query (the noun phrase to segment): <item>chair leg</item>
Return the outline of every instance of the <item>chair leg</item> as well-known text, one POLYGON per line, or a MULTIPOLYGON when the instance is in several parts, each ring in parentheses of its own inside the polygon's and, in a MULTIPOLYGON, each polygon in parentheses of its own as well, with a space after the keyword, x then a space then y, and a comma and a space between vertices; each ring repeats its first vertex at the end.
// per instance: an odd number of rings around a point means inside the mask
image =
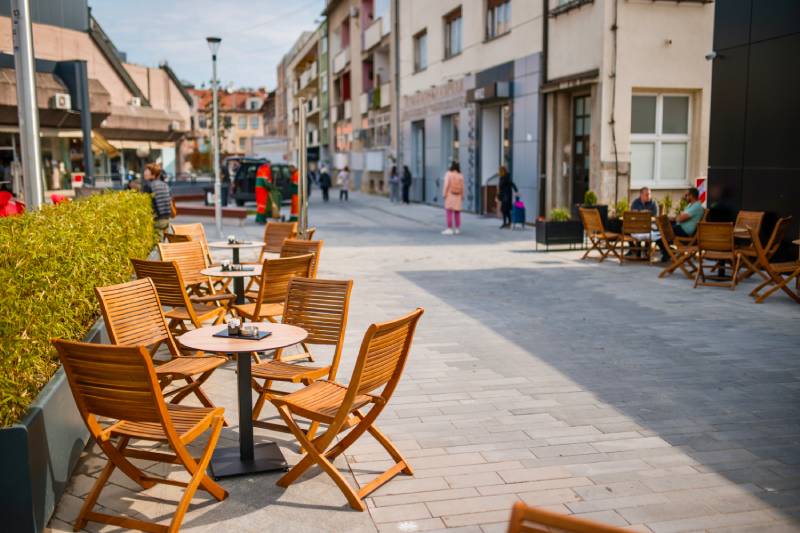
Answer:
POLYGON ((737 253, 734 263, 733 267, 732 276, 731 289, 734 291, 738 283, 738 275, 741 264, 741 255, 737 253))
POLYGON ((258 388, 254 387, 252 388, 260 394, 253 408, 252 415, 252 420, 258 420, 261 411, 266 401, 269 399, 267 391, 271 387, 272 381, 266 380, 263 385, 258 388))
POLYGON ((182 445, 176 446, 176 454, 192 477, 185 489, 184 494, 179 503, 169 527, 169 533, 177 533, 197 488, 201 486, 215 498, 219 501, 223 500, 229 495, 226 491, 209 477, 206 472, 221 431, 223 420, 221 416, 215 416, 211 425, 211 432, 204 452, 198 464, 182 445))
POLYGON ((703 279, 703 283, 705 283, 705 279, 703 270, 704 266, 703 264, 704 260, 701 254, 698 258, 697 270, 695 275, 695 279, 694 283, 693 288, 697 288, 701 278, 703 279))

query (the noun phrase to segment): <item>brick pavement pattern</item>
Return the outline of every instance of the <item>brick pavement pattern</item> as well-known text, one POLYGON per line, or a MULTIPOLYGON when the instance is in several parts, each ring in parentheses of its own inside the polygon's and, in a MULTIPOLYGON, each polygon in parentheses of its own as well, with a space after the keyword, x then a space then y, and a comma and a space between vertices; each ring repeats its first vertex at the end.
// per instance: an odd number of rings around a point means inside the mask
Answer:
MULTIPOLYGON (((649 532, 800 532, 800 309, 781 294, 758 306, 748 299, 752 279, 735 290, 698 288, 679 275, 660 281, 654 267, 578 261, 578 252, 533 253, 532 231, 500 231, 496 220, 467 215, 460 236, 442 236, 443 211, 423 205, 395 206, 384 199, 354 194, 349 204, 318 202, 318 193, 312 197, 310 219, 324 243, 319 278, 355 279, 340 379, 347 380, 366 325, 425 306, 404 379, 378 423, 406 455, 415 470, 414 477, 399 476, 368 498, 368 514, 351 511, 331 480, 315 469, 286 491, 274 486, 277 474, 223 480, 231 496, 218 504, 199 491, 182 527, 187 531, 447 531, 462 533, 504 532, 512 503, 517 501, 649 532)), ((130 481, 117 474, 99 502, 119 512, 167 521, 178 497, 175 487, 159 487, 136 494, 130 481)), ((103 460, 88 449, 50 525, 54 531, 67 531, 103 460)), ((391 464, 376 442, 365 436, 336 465, 363 483, 391 464)), ((226 410, 230 427, 220 445, 236 443, 235 376, 230 364, 214 374, 205 390, 226 410)), ((276 439, 291 463, 298 461, 298 448, 288 435, 256 430, 256 440, 276 439)), ((249 221, 244 228, 228 227, 225 232, 258 239, 263 228, 249 221)), ((114 529, 89 524, 90 531, 114 529)))

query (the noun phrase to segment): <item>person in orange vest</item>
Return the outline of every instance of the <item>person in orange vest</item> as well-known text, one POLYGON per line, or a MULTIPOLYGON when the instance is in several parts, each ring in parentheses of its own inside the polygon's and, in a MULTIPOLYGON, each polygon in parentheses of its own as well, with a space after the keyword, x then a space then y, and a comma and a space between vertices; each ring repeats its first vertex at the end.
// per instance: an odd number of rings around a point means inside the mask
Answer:
POLYGON ((255 191, 257 208, 256 223, 266 223, 268 214, 272 209, 268 209, 269 199, 269 193, 272 183, 271 168, 269 164, 263 164, 257 169, 256 176, 255 191))
POLYGON ((299 219, 299 173, 297 168, 293 165, 290 166, 292 184, 291 189, 292 194, 291 199, 291 203, 290 220, 295 221, 299 219))

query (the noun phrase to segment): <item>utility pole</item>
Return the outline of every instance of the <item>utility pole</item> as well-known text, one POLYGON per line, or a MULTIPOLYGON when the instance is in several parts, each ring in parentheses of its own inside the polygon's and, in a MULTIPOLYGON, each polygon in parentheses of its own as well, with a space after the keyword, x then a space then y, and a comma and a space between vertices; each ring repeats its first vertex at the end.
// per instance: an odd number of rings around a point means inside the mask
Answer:
POLYGON ((308 225, 308 193, 307 189, 308 183, 307 173, 306 126, 306 100, 304 96, 299 99, 299 125, 298 130, 299 134, 298 145, 298 182, 299 204, 298 222, 299 224, 299 234, 305 237, 308 225))
POLYGON ((37 105, 35 78, 35 65, 32 28, 30 17, 30 0, 11 0, 11 9, 13 44, 15 63, 17 102, 24 182, 24 198, 27 210, 34 211, 41 207, 43 200, 42 164, 41 157, 39 119, 37 105))
POLYGON ((207 37, 207 42, 212 54, 212 68, 213 120, 213 149, 214 193, 215 221, 219 239, 223 237, 222 220, 221 189, 220 164, 220 149, 219 128, 218 105, 217 53, 221 43, 221 38, 217 37, 207 37))

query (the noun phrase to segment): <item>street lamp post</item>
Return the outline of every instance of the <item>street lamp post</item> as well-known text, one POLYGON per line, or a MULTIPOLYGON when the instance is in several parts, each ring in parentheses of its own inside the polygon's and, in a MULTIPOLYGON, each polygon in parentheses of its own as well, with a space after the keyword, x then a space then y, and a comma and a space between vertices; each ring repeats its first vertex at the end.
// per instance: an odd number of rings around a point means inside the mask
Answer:
POLYGON ((213 115, 213 149, 214 193, 215 221, 218 235, 221 239, 223 235, 222 226, 221 184, 220 169, 220 150, 219 129, 218 106, 217 52, 221 43, 221 38, 217 37, 207 37, 207 42, 212 55, 212 71, 213 115))
POLYGON ((41 207, 43 200, 42 170, 39 121, 36 92, 32 26, 30 16, 30 0, 12 0, 11 7, 13 43, 16 77, 17 102, 24 182, 24 199, 29 210, 37 210, 41 207))

